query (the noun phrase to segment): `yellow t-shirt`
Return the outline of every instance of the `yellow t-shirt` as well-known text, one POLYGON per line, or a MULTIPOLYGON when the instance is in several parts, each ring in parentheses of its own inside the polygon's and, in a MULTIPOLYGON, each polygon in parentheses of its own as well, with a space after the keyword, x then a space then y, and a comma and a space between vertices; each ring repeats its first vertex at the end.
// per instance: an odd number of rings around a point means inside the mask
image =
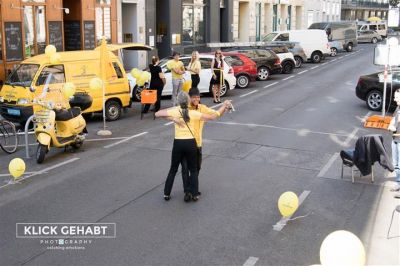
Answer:
MULTIPOLYGON (((191 69, 197 70, 200 75, 201 68, 201 64, 199 60, 196 60, 193 64, 191 63, 190 62, 188 68, 191 69)), ((190 71, 190 73, 194 75, 194 74, 198 74, 196 72, 190 71)))
MULTIPOLYGON (((201 120, 197 121, 194 121, 194 133, 196 140, 197 145, 198 147, 202 147, 202 135, 205 121, 201 120)), ((220 113, 210 108, 205 105, 201 104, 199 104, 197 110, 194 106, 190 105, 189 108, 190 111, 196 111, 201 113, 204 114, 214 115, 215 114, 219 116, 220 116, 220 113)))
POLYGON ((182 109, 179 107, 173 107, 175 108, 168 109, 167 112, 168 116, 175 118, 180 118, 184 125, 183 127, 178 126, 180 125, 175 124, 175 139, 192 139, 196 137, 195 128, 195 123, 199 122, 201 118, 201 113, 197 111, 189 110, 189 114, 190 120, 186 125, 182 117, 182 109))
POLYGON ((176 73, 173 69, 178 68, 180 69, 184 67, 183 63, 180 61, 170 60, 169 62, 168 60, 167 67, 170 71, 171 70, 172 75, 172 79, 182 79, 184 75, 176 73))

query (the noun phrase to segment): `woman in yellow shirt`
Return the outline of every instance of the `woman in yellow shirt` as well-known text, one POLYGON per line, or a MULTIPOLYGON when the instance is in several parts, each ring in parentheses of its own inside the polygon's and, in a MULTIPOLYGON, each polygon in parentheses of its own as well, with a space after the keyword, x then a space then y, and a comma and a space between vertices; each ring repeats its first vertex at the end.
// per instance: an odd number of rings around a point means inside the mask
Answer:
POLYGON ((191 75, 192 84, 192 88, 197 88, 200 81, 200 77, 201 65, 199 58, 199 54, 198 51, 193 51, 192 54, 191 60, 187 68, 191 75))
POLYGON ((182 159, 186 159, 189 171, 188 185, 191 191, 185 194, 185 201, 189 201, 191 199, 196 202, 199 198, 198 187, 197 152, 197 146, 194 133, 194 124, 200 120, 205 121, 213 120, 217 118, 218 114, 209 115, 188 109, 190 101, 189 95, 183 91, 178 94, 177 100, 179 105, 173 108, 161 110, 155 113, 156 117, 161 117, 166 118, 175 122, 175 136, 173 145, 170 169, 167 177, 164 189, 164 199, 168 201, 171 198, 170 195, 175 177, 182 159))

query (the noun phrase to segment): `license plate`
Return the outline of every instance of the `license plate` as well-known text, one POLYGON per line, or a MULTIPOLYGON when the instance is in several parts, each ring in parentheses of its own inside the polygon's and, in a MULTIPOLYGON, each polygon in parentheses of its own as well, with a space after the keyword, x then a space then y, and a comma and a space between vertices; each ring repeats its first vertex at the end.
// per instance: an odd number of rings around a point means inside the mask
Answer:
POLYGON ((20 116, 20 110, 14 109, 7 109, 7 111, 9 115, 20 116))

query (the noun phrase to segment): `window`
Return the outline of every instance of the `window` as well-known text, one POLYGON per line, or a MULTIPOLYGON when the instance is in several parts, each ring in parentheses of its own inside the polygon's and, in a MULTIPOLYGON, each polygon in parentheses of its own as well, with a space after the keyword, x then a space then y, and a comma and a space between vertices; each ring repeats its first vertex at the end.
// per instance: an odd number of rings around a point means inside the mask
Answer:
POLYGON ((46 37, 45 14, 45 6, 25 6, 23 11, 24 15, 25 44, 25 57, 30 57, 35 55, 44 53, 46 45, 46 37))
POLYGON ((48 66, 44 67, 37 80, 36 85, 39 86, 44 85, 49 74, 52 74, 51 80, 50 80, 49 84, 65 83, 64 65, 53 65, 52 66, 48 66))
POLYGON ((21 64, 9 75, 7 79, 6 84, 15 85, 21 85, 25 87, 29 87, 30 86, 35 75, 39 67, 39 65, 33 64, 21 64))
POLYGON ((243 51, 238 51, 243 54, 244 54, 248 57, 251 58, 255 58, 256 56, 254 52, 255 51, 247 50, 241 50, 243 51))
POLYGON ((256 50, 256 54, 257 53, 259 57, 271 57, 271 55, 268 51, 264 50, 256 50))
POLYGON ((289 34, 287 33, 283 33, 285 34, 280 34, 276 39, 275 41, 289 41, 289 34))
POLYGON ((233 55, 234 56, 230 56, 232 60, 229 61, 231 62, 227 62, 232 66, 243 66, 244 64, 244 63, 240 58, 240 57, 233 55))
POLYGON ((385 25, 383 24, 379 25, 378 24, 378 29, 381 30, 385 30, 385 25))
POLYGON ((377 30, 377 25, 370 25, 369 28, 371 30, 377 30))
POLYGON ((113 66, 118 78, 123 78, 123 74, 121 69, 117 62, 113 62, 113 66))
POLYGON ((96 16, 96 37, 98 41, 101 41, 102 37, 105 36, 107 42, 111 44, 111 1, 109 0, 96 0, 97 5, 96 6, 95 10, 96 16))
POLYGON ((256 12, 256 41, 260 41, 261 37, 261 3, 256 3, 256 8, 255 6, 256 12))
POLYGON ((200 62, 202 66, 202 68, 207 69, 211 69, 211 67, 212 59, 210 58, 200 58, 200 62))
POLYGON ((187 45, 200 44, 205 42, 205 0, 183 0, 182 17, 182 41, 183 45, 187 45))

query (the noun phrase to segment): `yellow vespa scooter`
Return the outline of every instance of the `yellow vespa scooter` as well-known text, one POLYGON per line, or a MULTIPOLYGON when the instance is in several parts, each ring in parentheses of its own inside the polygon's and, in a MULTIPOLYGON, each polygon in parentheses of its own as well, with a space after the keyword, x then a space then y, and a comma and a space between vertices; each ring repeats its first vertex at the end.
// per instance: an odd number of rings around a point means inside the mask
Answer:
POLYGON ((63 148, 70 146, 75 149, 79 149, 83 143, 87 132, 86 127, 86 122, 82 115, 82 111, 90 107, 92 103, 92 98, 88 94, 80 93, 74 95, 69 102, 65 99, 61 88, 54 88, 50 89, 48 85, 51 76, 49 76, 43 89, 43 93, 37 98, 33 100, 34 108, 34 130, 38 143, 36 154, 36 160, 39 164, 43 162, 46 154, 50 149, 50 147, 63 148), (62 101, 56 102, 57 98, 62 101))

